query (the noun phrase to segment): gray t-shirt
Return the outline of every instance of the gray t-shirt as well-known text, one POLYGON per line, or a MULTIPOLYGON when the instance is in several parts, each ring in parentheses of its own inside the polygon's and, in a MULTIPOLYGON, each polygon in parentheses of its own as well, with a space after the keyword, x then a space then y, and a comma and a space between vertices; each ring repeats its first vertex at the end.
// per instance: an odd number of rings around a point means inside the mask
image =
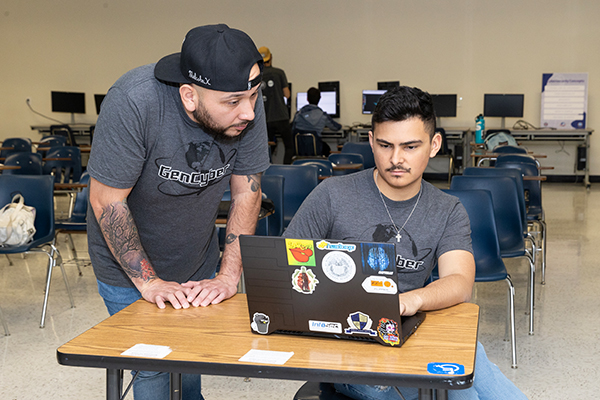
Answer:
MULTIPOLYGON (((306 199, 285 231, 284 236, 290 238, 303 238, 349 240, 376 242, 396 242, 396 261, 398 274, 399 290, 403 292, 423 287, 439 257, 448 251, 461 250, 472 252, 470 234, 470 226, 467 213, 456 197, 448 195, 427 182, 422 182, 423 193, 413 214, 405 225, 400 242, 396 241, 396 234, 373 179, 373 168, 344 176, 329 178, 320 183, 306 199)), ((383 196, 390 213, 398 229, 405 223, 417 200, 418 195, 409 200, 396 202, 383 196)))
MULTIPOLYGON (((219 258, 219 248, 214 226, 220 200, 229 183, 231 174, 246 175, 263 172, 269 165, 267 138, 262 101, 256 101, 254 122, 242 135, 230 140, 218 140, 206 133, 188 117, 181 103, 178 86, 158 81, 154 76, 154 64, 137 68, 123 75, 106 94, 97 123, 89 162, 87 168, 90 176, 104 184, 116 188, 133 188, 127 200, 138 230, 142 244, 158 276, 169 281, 185 282, 191 278, 198 279, 209 278, 214 272, 219 258)), ((95 274, 99 280, 113 286, 132 287, 133 284, 110 252, 90 207, 88 217, 88 246, 95 274)))

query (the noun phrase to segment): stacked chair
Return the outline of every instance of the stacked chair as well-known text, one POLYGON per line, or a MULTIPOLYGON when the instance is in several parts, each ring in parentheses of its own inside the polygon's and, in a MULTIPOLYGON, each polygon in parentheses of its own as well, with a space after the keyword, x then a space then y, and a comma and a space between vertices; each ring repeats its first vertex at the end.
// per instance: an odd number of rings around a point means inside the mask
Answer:
POLYGON ((363 165, 364 169, 368 169, 375 166, 374 155, 371 146, 369 142, 346 142, 342 148, 341 153, 350 153, 361 154, 363 157, 363 165))
POLYGON ((292 162, 292 165, 313 165, 317 167, 319 171, 318 174, 319 180, 322 180, 332 176, 333 174, 333 166, 332 162, 326 159, 297 159, 292 162))

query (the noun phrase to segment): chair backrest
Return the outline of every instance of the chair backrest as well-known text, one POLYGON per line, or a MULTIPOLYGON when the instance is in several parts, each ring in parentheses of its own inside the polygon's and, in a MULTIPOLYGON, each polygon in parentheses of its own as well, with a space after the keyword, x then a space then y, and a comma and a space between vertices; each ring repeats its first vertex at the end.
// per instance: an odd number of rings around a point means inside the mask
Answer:
POLYGON ((51 242, 54 237, 54 183, 52 177, 41 175, 6 175, 2 174, 0 177, 0 205, 4 205, 10 202, 15 194, 22 194, 26 205, 35 207, 36 211, 36 217, 34 223, 36 230, 31 247, 44 243, 51 242))
POLYGON ((517 142, 511 134, 509 130, 505 129, 490 129, 486 131, 485 141, 485 145, 487 150, 494 150, 496 146, 505 145, 511 145, 518 146, 517 142))
POLYGON ((295 129, 293 133, 295 143, 296 155, 301 156, 316 156, 322 154, 322 146, 318 146, 321 144, 316 132, 299 130, 295 129))
MULTIPOLYGON (((71 214, 71 219, 75 221, 82 222, 86 221, 88 205, 89 195, 89 186, 87 186, 77 193, 71 214)), ((90 180, 89 174, 86 172, 82 174, 79 183, 89 185, 89 180, 90 180)))
POLYGON ((73 132, 69 125, 63 124, 59 125, 51 125, 50 127, 50 131, 51 135, 56 135, 63 136, 67 138, 67 145, 72 146, 77 146, 76 140, 73 132))
POLYGON ((505 279, 507 274, 505 266, 501 258, 499 242, 494 212, 494 203, 490 192, 486 190, 442 190, 445 192, 457 197, 465 208, 469 217, 471 232, 471 237, 474 256, 476 267, 476 281, 494 281, 505 279))
POLYGON ((493 152, 495 153, 512 154, 527 154, 527 150, 523 147, 511 145, 501 145, 493 148, 493 152))
POLYGON ((292 165, 316 165, 319 169, 319 177, 328 177, 333 175, 333 170, 331 161, 324 159, 300 159, 292 161, 292 165))
POLYGON ((522 174, 520 170, 512 168, 503 168, 496 165, 496 168, 478 167, 468 167, 463 171, 463 175, 492 176, 507 176, 513 178, 517 190, 519 206, 519 210, 521 217, 523 233, 527 234, 527 211, 525 197, 524 183, 522 174))
POLYGON ((277 175, 285 177, 284 184, 284 227, 287 227, 289 223, 304 200, 308 195, 318 184, 318 168, 313 165, 272 165, 265 171, 265 175, 277 175))
POLYGON ((281 236, 284 228, 284 183, 285 179, 283 176, 273 175, 263 175, 261 179, 261 187, 264 195, 274 203, 275 213, 258 221, 255 235, 272 236, 281 236))
POLYGON ((334 164, 363 164, 364 169, 364 159, 361 154, 353 153, 333 153, 327 158, 334 164))
POLYGON ((8 138, 3 140, 1 146, 5 150, 0 150, 0 158, 5 158, 12 154, 21 152, 25 152, 29 153, 32 152, 32 144, 30 138, 8 138))
MULTIPOLYGON (((533 176, 538 177, 541 175, 537 165, 537 161, 532 156, 524 155, 503 154, 498 156, 496 163, 496 167, 509 168, 513 168, 519 170, 523 176, 533 176)), ((527 208, 527 214, 538 215, 542 210, 542 188, 540 180, 524 180, 523 183, 527 208)))
POLYGON ((519 197, 521 194, 517 192, 517 188, 513 177, 505 176, 475 176, 464 175, 453 177, 451 184, 450 189, 455 190, 471 190, 475 189, 484 190, 488 190, 492 196, 494 207, 494 212, 498 233, 500 248, 502 254, 511 253, 521 253, 524 249, 523 225, 519 202, 519 197))
POLYGON ((9 155, 5 160, 3 165, 8 166, 16 166, 21 167, 18 169, 9 169, 2 171, 2 175, 42 175, 42 158, 41 154, 35 153, 20 152, 9 155))
POLYGON ((82 174, 81 153, 79 148, 74 146, 61 146, 52 148, 46 153, 46 159, 59 158, 69 159, 67 160, 48 160, 44 163, 43 174, 53 175, 56 183, 78 183, 82 174))
POLYGON ((346 142, 342 148, 341 153, 350 153, 361 154, 363 157, 363 161, 364 169, 371 168, 375 166, 375 162, 373 152, 371 146, 369 142, 346 142))

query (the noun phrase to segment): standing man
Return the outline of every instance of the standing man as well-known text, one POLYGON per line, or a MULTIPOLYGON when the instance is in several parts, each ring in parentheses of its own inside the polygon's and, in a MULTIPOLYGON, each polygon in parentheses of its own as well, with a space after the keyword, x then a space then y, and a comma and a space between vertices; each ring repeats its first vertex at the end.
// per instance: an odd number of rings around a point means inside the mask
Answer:
POLYGON ((296 114, 293 121, 292 128, 293 134, 296 130, 305 131, 311 131, 316 133, 317 154, 328 157, 331 151, 330 146, 322 140, 322 131, 326 126, 333 130, 337 130, 341 129, 342 125, 333 120, 333 118, 322 110, 318 105, 321 98, 321 93, 319 89, 312 87, 307 92, 307 98, 308 104, 301 108, 296 114))
MULTIPOLYGON (((399 87, 389 91, 381 97, 372 117, 372 130, 369 139, 374 155, 376 167, 353 174, 330 178, 319 184, 302 205, 285 232, 285 236, 291 238, 318 238, 395 243, 400 307, 402 315, 414 315, 417 311, 436 310, 470 300, 475 274, 475 263, 472 253, 468 215, 456 197, 444 193, 421 178, 429 160, 436 155, 441 145, 441 136, 435 133, 435 117, 431 96, 417 88, 399 87), (426 285, 432 270, 437 263, 440 279, 426 285)), ((470 389, 449 391, 449 400, 515 399, 522 400, 527 398, 487 358, 482 345, 478 343, 474 384, 470 389)), ((384 400, 417 399, 419 390, 412 388, 399 388, 402 398, 393 387, 346 384, 335 384, 337 390, 355 399, 366 400, 384 400)))
POLYGON ((276 133, 281 136, 285 149, 283 164, 291 164, 295 151, 290 124, 290 117, 287 105, 290 101, 291 95, 285 72, 281 69, 272 66, 272 55, 269 48, 263 46, 259 50, 262 56, 264 63, 262 90, 265 109, 269 141, 273 142, 277 142, 276 133))
MULTIPOLYGON (((108 90, 97 124, 88 169, 90 176, 90 207, 88 218, 88 246, 99 290, 111 315, 142 297, 162 309, 168 301, 176 309, 216 304, 235 295, 241 274, 241 262, 238 235, 254 232, 261 201, 260 176, 269 165, 266 127, 260 89, 263 60, 252 40, 245 33, 221 24, 194 28, 187 33, 180 52, 164 57, 157 63, 140 67, 126 73, 108 90), (231 206, 227 227, 227 238, 218 276, 215 272, 219 259, 219 245, 214 225, 220 200, 228 185, 231 189, 231 206)), ((134 383, 134 399, 168 399, 169 374, 142 371, 134 383)), ((201 399, 200 375, 183 375, 184 399, 201 399)))

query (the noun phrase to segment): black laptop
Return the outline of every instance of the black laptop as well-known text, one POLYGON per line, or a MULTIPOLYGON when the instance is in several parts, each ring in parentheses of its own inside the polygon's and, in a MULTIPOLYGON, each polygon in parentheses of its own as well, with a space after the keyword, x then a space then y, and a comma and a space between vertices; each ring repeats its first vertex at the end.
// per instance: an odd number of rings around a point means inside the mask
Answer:
POLYGON ((356 340, 380 343, 384 345, 400 347, 424 320, 425 314, 421 313, 408 317, 400 317, 395 261, 395 245, 391 243, 377 243, 323 240, 312 240, 262 236, 249 236, 241 235, 240 241, 246 291, 252 331, 258 334, 280 333, 356 340))

